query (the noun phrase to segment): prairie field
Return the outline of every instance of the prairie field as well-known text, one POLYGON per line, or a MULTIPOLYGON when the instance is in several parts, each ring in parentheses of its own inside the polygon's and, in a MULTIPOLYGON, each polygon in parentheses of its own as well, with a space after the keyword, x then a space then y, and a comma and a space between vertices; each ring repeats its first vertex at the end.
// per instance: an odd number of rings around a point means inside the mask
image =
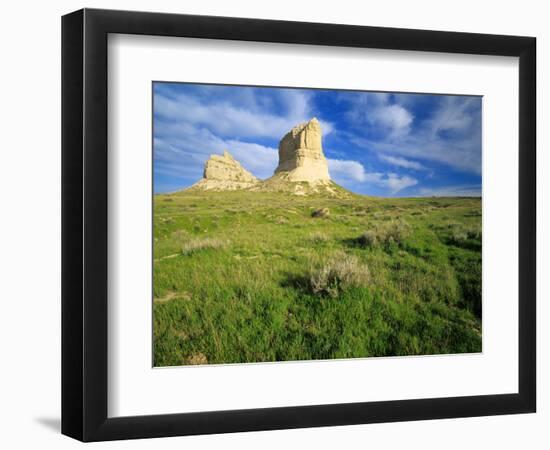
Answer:
POLYGON ((481 198, 378 198, 350 194, 339 198, 322 195, 298 196, 283 192, 258 192, 242 191, 208 192, 191 190, 154 196, 154 249, 153 300, 154 366, 166 366, 348 358, 481 352, 481 198))

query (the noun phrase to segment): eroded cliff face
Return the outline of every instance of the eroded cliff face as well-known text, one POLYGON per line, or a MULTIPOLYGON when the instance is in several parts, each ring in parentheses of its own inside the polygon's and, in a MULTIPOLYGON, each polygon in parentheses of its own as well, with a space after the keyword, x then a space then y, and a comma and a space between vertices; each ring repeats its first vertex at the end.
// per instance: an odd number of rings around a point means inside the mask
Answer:
POLYGON ((327 162, 322 150, 322 131, 318 119, 314 118, 307 122, 296 126, 283 137, 279 144, 279 164, 275 171, 274 177, 282 177, 287 180, 293 182, 307 182, 330 181, 327 162))
POLYGON ((229 190, 244 189, 252 187, 258 183, 258 179, 245 169, 225 150, 223 155, 211 155, 204 166, 203 178, 192 186, 192 188, 208 190, 229 190))

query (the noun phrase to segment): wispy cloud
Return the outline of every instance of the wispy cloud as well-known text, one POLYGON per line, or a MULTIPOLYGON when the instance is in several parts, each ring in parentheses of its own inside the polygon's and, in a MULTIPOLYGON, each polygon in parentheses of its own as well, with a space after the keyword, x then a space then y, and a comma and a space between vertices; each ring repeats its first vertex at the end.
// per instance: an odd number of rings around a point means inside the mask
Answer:
MULTIPOLYGON (((290 89, 281 89, 267 95, 256 92, 252 87, 247 96, 241 95, 238 103, 234 98, 221 96, 207 95, 203 98, 184 91, 170 94, 161 91, 155 94, 154 103, 155 114, 159 119, 174 122, 181 122, 201 126, 207 126, 212 132, 224 137, 237 137, 244 138, 263 137, 280 138, 291 128, 299 123, 310 120, 312 116, 310 101, 311 96, 308 92, 290 89), (275 107, 265 109, 264 105, 275 102, 280 110, 279 114, 271 112, 275 107)), ((333 130, 333 124, 319 117, 325 136, 333 130)), ((215 91, 219 90, 218 86, 211 88, 215 91)), ((205 88, 200 92, 204 93, 205 88)))
MULTIPOLYGON (((395 124, 390 132, 381 133, 377 123, 373 123, 375 130, 369 129, 365 132, 355 129, 349 139, 356 145, 380 154, 398 155, 411 158, 419 158, 445 164, 455 169, 477 174, 481 174, 481 98, 456 96, 433 96, 429 116, 422 118, 415 118, 411 113, 397 112, 399 108, 408 111, 405 107, 400 105, 392 114, 391 107, 397 105, 388 102, 387 97, 378 96, 376 102, 366 100, 354 101, 353 108, 363 108, 359 116, 372 117, 385 116, 387 122, 395 124)), ((410 100, 404 103, 410 108, 415 102, 410 100)), ((403 99, 405 94, 401 94, 394 99, 403 99)), ((351 113, 351 117, 357 117, 358 113, 351 113)), ((363 124, 370 123, 366 118, 363 124)), ((408 97, 415 98, 414 94, 408 97)))
POLYGON ((431 118, 426 122, 433 136, 440 135, 441 132, 450 131, 467 132, 472 129, 472 125, 478 125, 475 114, 472 114, 473 110, 478 108, 479 102, 478 98, 454 96, 442 96, 440 100, 440 105, 431 118))
POLYGON ((390 156, 392 155, 379 154, 379 159, 388 163, 389 164, 407 169, 418 170, 426 170, 426 167, 420 163, 416 161, 410 160, 400 157, 390 156))
POLYGON ((346 181, 351 180, 361 183, 371 183, 377 186, 388 190, 389 194, 395 194, 406 188, 417 184, 418 180, 407 175, 401 176, 395 173, 366 172, 364 168, 359 162, 350 160, 342 160, 328 159, 329 171, 332 177, 337 181, 342 181, 344 185, 346 181))

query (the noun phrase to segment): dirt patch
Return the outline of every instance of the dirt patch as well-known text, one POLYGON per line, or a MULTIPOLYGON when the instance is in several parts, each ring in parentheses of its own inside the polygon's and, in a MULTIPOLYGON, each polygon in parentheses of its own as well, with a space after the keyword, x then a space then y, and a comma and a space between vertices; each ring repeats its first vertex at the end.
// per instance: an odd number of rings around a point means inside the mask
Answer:
POLYGON ((189 365, 199 365, 208 364, 208 360, 206 356, 202 353, 197 353, 192 355, 186 359, 185 363, 189 365))
POLYGON ((317 218, 326 218, 330 216, 330 212, 329 208, 325 208, 327 207, 319 209, 313 211, 311 214, 312 217, 317 218))

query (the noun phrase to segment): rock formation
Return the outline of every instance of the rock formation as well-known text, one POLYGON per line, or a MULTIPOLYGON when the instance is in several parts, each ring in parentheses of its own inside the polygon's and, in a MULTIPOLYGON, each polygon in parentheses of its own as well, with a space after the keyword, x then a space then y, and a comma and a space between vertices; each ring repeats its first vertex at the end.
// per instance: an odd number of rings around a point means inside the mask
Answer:
POLYGON ((327 162, 323 153, 322 144, 322 132, 318 119, 314 118, 307 122, 296 126, 283 137, 279 144, 279 164, 275 171, 274 177, 282 177, 288 181, 297 182, 307 182, 330 181, 327 162))
POLYGON ((192 186, 192 188, 207 190, 227 190, 246 189, 254 186, 258 183, 258 179, 245 169, 225 150, 223 155, 212 154, 206 163, 203 174, 203 178, 192 186))
POLYGON ((349 192, 339 186, 330 179, 327 162, 322 150, 322 133, 320 125, 316 118, 312 118, 310 121, 296 126, 283 137, 279 144, 279 162, 274 174, 271 178, 263 181, 259 180, 246 170, 226 151, 222 155, 212 155, 206 163, 202 179, 189 189, 213 190, 217 191, 242 189, 256 191, 269 191, 286 192, 296 195, 324 194, 329 196, 345 198, 349 196, 349 192))

